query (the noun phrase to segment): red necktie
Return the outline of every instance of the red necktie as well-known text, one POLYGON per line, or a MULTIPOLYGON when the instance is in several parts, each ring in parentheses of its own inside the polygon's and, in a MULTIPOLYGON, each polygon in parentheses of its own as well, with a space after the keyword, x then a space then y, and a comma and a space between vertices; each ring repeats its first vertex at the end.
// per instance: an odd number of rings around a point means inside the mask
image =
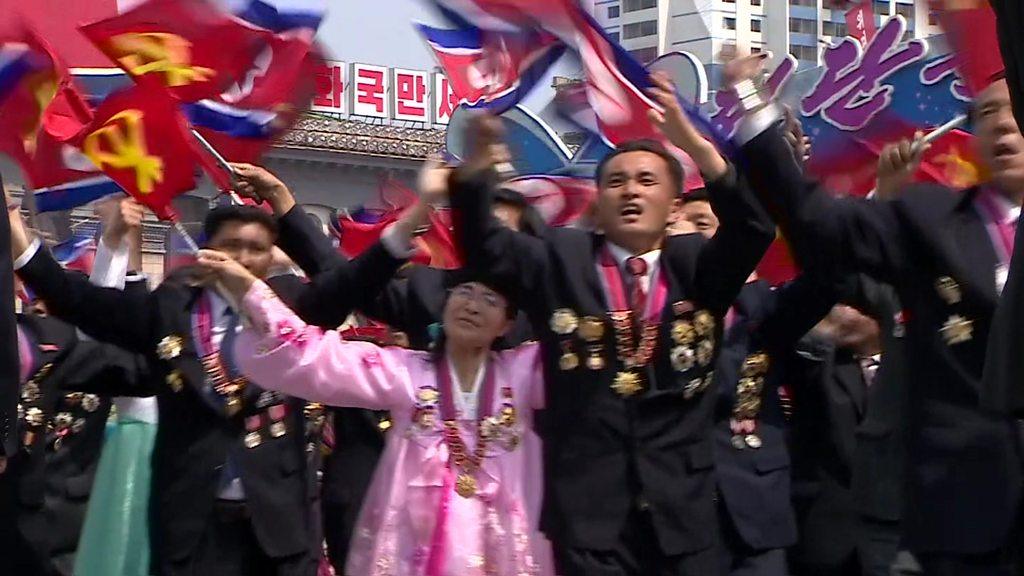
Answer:
POLYGON ((642 279, 646 276, 648 268, 647 262, 643 258, 634 256, 626 259, 625 263, 631 279, 631 305, 634 315, 635 320, 638 322, 642 321, 645 309, 647 296, 643 286, 642 279))

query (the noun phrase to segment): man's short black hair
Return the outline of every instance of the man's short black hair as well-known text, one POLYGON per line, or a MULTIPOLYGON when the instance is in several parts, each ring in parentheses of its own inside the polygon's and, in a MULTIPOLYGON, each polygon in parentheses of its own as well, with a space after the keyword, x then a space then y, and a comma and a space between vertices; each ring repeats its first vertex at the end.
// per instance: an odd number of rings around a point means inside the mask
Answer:
POLYGON ((605 167, 612 159, 622 154, 633 152, 649 152, 662 158, 666 163, 676 191, 682 190, 685 176, 683 168, 677 158, 663 145, 655 140, 645 139, 626 141, 620 145, 599 161, 595 174, 596 183, 600 186, 605 167))
POLYGON ((203 231, 206 242, 211 240, 225 224, 230 223, 248 224, 253 223, 263 226, 272 236, 272 240, 276 241, 278 234, 278 224, 272 216, 256 206, 246 205, 226 205, 216 207, 209 212, 204 221, 203 231))
POLYGON ((686 204, 693 202, 710 202, 710 198, 706 188, 698 188, 681 195, 683 203, 686 204))
POLYGON ((541 215, 536 208, 529 203, 523 194, 509 188, 499 186, 493 193, 493 202, 497 204, 503 204, 515 207, 520 210, 520 232, 536 237, 541 237, 546 227, 546 223, 541 215))

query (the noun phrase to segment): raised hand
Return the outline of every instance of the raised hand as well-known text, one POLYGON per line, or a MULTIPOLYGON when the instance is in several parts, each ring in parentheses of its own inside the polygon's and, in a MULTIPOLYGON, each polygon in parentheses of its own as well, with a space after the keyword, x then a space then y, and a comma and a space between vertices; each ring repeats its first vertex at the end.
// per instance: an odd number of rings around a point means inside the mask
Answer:
POLYGON ((888 199, 894 196, 911 181, 930 145, 921 141, 924 134, 917 132, 913 141, 905 140, 887 145, 880 154, 876 184, 876 196, 880 199, 888 199))
POLYGON ((101 219, 103 230, 103 241, 109 247, 116 250, 128 235, 140 229, 144 218, 144 207, 134 199, 128 198, 106 200, 98 205, 94 211, 101 219))
POLYGON ((207 285, 216 285, 221 289, 227 292, 226 297, 236 303, 241 301, 257 278, 243 266, 226 254, 213 250, 203 249, 198 252, 196 264, 203 274, 203 283, 207 285))
POLYGON ((736 58, 731 60, 726 63, 723 69, 723 80, 725 87, 730 89, 734 88, 741 82, 748 80, 757 80, 764 74, 764 67, 771 53, 761 52, 763 53, 753 54, 740 58, 736 58))
POLYGON ((236 174, 236 183, 234 192, 243 197, 251 199, 258 203, 267 202, 277 216, 282 216, 292 209, 296 203, 292 194, 285 184, 270 172, 262 167, 244 163, 230 163, 236 174))
POLYGON ((655 72, 651 76, 654 87, 648 90, 649 95, 655 100, 662 110, 648 110, 648 118, 665 136, 672 144, 682 150, 691 157, 704 176, 714 180, 727 171, 727 164, 712 144, 706 140, 688 119, 677 98, 675 87, 665 73, 655 72))
POLYGON ((463 164, 465 170, 472 172, 495 168, 503 164, 508 164, 512 158, 510 152, 504 141, 504 127, 500 119, 488 113, 478 113, 471 118, 467 127, 467 140, 471 151, 463 164))
POLYGON ((420 196, 420 201, 427 204, 434 205, 445 201, 448 196, 448 180, 452 169, 446 165, 440 155, 432 154, 427 157, 418 174, 417 181, 417 190, 420 196))

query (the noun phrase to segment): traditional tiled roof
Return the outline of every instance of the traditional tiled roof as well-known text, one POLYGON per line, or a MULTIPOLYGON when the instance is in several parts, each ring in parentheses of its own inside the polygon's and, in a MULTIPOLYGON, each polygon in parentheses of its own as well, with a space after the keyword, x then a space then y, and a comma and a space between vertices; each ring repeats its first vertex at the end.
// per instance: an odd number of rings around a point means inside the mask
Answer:
POLYGON ((425 159, 429 154, 443 149, 445 140, 445 130, 429 128, 412 128, 387 125, 378 125, 356 120, 348 120, 310 116, 301 120, 292 131, 287 134, 277 143, 278 148, 312 149, 392 158, 425 159))

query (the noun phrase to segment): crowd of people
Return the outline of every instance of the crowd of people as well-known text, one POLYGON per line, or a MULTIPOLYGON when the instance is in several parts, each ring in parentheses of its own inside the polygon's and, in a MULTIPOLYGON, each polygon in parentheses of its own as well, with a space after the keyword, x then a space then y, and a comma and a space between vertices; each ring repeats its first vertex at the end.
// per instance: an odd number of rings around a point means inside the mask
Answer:
MULTIPOLYGON (((883 152, 878 187, 886 198, 837 198, 802 174, 810 146, 759 86, 761 57, 733 61, 725 73, 746 109, 730 159, 696 131, 663 76, 650 94, 664 109, 650 118, 672 145, 692 157, 707 186, 683 194, 684 171, 674 154, 655 141, 620 144, 597 165, 592 227, 548 228, 518 195, 504 188, 497 166, 509 160, 498 120, 479 114, 467 126, 472 153, 454 168, 429 159, 418 178, 420 199, 361 256, 347 261, 296 203, 286 184, 261 167, 236 164, 237 194, 268 206, 230 205, 210 210, 195 264, 176 270, 152 291, 139 275, 141 208, 129 199, 108 204, 92 276, 63 269, 42 245, 9 197, 0 235, 0 274, 13 268, 32 304, 5 329, 2 364, 19 368, 3 389, 3 473, 0 477, 0 572, 13 575, 307 576, 332 570, 344 575, 801 576, 1024 574, 1024 425, 1015 412, 1020 394, 1015 316, 1020 264, 1011 264, 1024 188, 1024 140, 1011 106, 1017 90, 1000 78, 976 97, 970 122, 989 183, 963 191, 910 183, 922 149, 900 141, 883 152), (447 271, 409 264, 414 239, 440 204, 449 205, 465 267, 447 271), (796 280, 773 288, 754 272, 780 228, 802 270, 796 280), (370 338, 340 328, 356 316, 384 322, 391 334, 370 338), (278 247, 302 272, 275 266, 278 247), (106 431, 113 405, 119 428, 106 431)), ((0 297, 13 302, 15 278, 3 276, 0 297)))

